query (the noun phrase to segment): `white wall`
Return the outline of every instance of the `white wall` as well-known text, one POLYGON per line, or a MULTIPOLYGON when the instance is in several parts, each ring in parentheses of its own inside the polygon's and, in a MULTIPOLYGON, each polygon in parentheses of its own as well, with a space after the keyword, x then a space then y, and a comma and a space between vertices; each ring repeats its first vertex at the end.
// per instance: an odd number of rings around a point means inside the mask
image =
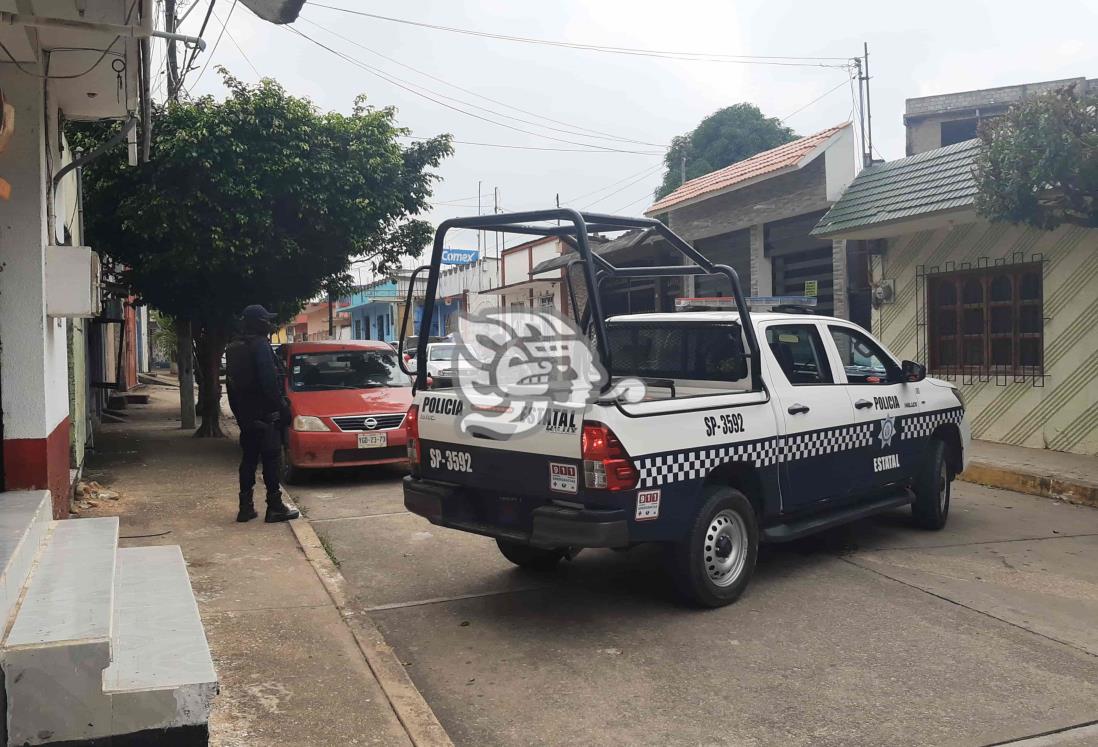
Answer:
MULTIPOLYGON (((17 126, 12 140, 2 157, 3 175, 12 185, 12 198, 0 208, 0 261, 4 268, 0 275, 0 337, 2 341, 3 395, 5 439, 44 438, 68 415, 66 329, 64 320, 48 320, 45 315, 44 248, 47 240, 46 219, 46 154, 43 132, 43 94, 41 80, 18 72, 11 64, 0 64, 0 84, 8 101, 15 106, 17 126)), ((55 149, 52 154, 55 169, 60 167, 61 156, 55 149)), ((56 108, 51 106, 47 119, 57 121, 56 108)))

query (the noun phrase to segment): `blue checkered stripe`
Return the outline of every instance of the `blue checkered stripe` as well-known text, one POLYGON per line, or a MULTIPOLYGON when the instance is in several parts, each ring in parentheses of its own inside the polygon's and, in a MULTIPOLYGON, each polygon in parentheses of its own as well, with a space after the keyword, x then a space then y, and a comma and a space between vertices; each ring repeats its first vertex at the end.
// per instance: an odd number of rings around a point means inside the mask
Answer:
POLYGON ((901 440, 906 440, 916 438, 928 438, 938 426, 947 423, 960 424, 964 414, 962 408, 952 408, 905 418, 900 424, 899 433, 901 440))
POLYGON ((640 488, 650 488, 674 482, 704 478, 715 468, 726 462, 751 462, 758 466, 769 466, 790 461, 865 447, 871 444, 877 422, 866 423, 786 436, 779 436, 752 442, 648 456, 637 460, 640 488))

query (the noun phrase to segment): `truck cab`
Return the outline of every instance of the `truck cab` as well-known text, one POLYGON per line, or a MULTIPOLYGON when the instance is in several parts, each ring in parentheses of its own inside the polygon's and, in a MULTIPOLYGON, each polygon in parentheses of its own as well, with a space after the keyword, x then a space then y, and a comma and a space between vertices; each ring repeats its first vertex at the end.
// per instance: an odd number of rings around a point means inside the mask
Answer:
POLYGON ((867 331, 843 319, 800 313, 750 313, 733 274, 732 310, 695 310, 613 316, 598 325, 598 353, 611 363, 604 391, 586 403, 553 403, 530 412, 536 426, 521 437, 507 438, 461 427, 471 403, 455 389, 418 390, 408 416, 411 475, 404 479, 405 507, 438 525, 494 537, 501 553, 520 566, 545 570, 584 547, 624 548, 647 541, 667 544, 677 589, 691 602, 714 607, 735 601, 748 585, 760 542, 783 542, 900 506, 911 506, 916 524, 931 530, 943 528, 948 516, 951 479, 963 469, 969 434, 961 397, 949 383, 927 377, 921 365, 898 359, 867 331), (644 396, 631 401, 618 395, 615 384, 627 379, 644 383, 644 396))

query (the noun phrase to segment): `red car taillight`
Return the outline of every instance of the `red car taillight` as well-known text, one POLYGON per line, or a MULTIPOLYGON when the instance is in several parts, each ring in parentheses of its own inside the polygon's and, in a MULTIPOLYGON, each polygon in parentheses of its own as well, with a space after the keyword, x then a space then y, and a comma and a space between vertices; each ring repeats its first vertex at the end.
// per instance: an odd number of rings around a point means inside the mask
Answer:
POLYGON ((591 421, 585 421, 582 428, 581 445, 584 468, 585 486, 590 489, 603 489, 615 491, 632 489, 637 484, 638 474, 628 454, 614 433, 604 424, 591 421))
POLYGON ((405 421, 407 428, 407 456, 409 461, 413 466, 418 464, 420 460, 419 438, 418 425, 418 405, 412 404, 407 412, 405 421))

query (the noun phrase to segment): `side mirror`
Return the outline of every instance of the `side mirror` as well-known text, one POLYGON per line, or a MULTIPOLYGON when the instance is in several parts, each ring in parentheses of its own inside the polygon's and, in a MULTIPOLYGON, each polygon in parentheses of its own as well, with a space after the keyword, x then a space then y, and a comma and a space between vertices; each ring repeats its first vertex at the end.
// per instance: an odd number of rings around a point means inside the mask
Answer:
POLYGON ((904 360, 901 364, 901 369, 903 376, 903 380, 907 382, 918 382, 924 380, 926 376, 926 369, 924 365, 908 360, 904 360))

